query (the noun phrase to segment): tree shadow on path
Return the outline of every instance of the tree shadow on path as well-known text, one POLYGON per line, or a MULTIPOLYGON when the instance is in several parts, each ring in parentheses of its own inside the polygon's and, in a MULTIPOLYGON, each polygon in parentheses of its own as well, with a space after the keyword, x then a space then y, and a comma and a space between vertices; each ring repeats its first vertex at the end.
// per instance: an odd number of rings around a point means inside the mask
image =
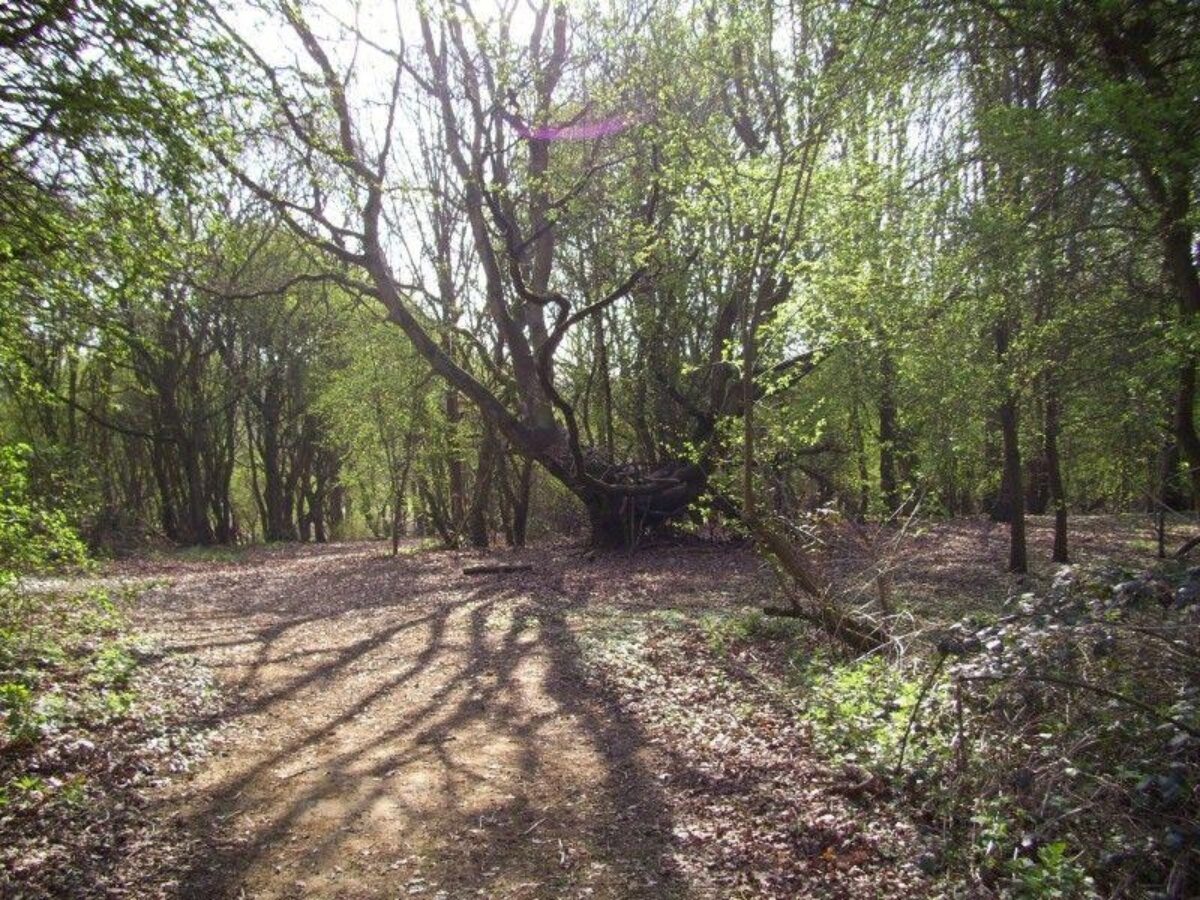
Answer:
POLYGON ((174 810, 182 839, 197 842, 192 864, 180 877, 176 893, 189 897, 397 897, 672 897, 685 891, 663 862, 671 832, 669 813, 637 727, 604 689, 588 679, 568 616, 587 607, 587 595, 563 580, 563 564, 543 557, 533 577, 500 577, 478 583, 459 574, 462 560, 446 553, 384 558, 362 549, 204 577, 200 575, 159 594, 144 613, 174 648, 194 653, 218 669, 235 700, 225 715, 221 753, 165 798, 164 812, 174 810))

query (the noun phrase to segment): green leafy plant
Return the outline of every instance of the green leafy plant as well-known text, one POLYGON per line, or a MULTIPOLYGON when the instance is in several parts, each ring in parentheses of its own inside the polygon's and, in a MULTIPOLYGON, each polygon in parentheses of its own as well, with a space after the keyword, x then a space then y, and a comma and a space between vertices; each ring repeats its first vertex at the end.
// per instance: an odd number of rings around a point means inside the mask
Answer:
POLYGON ((970 817, 970 821, 975 828, 975 837, 972 850, 979 864, 985 868, 995 868, 1001 855, 1010 845, 1013 828, 1012 811, 1006 799, 1002 796, 976 801, 976 810, 970 817))
POLYGON ((60 789, 59 795, 63 802, 71 806, 80 806, 87 800, 87 777, 81 774, 72 777, 60 789))
POLYGON ((0 574, 0 588, 12 588, 15 573, 82 564, 86 559, 86 549, 64 511, 45 507, 31 496, 28 474, 28 464, 32 450, 27 444, 0 445, 0 574))
POLYGON ((1092 891, 1093 881, 1086 873, 1068 854, 1066 841, 1056 841, 1044 845, 1038 849, 1036 858, 1020 857, 1008 864, 1018 884, 1018 893, 1026 897, 1050 900, 1054 898, 1070 898, 1089 895, 1092 891))
POLYGON ((894 767, 904 735, 909 732, 909 759, 914 759, 913 750, 944 757, 948 753, 953 734, 948 728, 948 688, 945 682, 936 682, 927 693, 915 718, 914 709, 921 694, 921 679, 879 657, 870 657, 850 662, 838 662, 817 656, 797 660, 797 678, 807 689, 805 696, 805 716, 813 724, 816 740, 829 753, 879 768, 894 767))
POLYGON ((4 711, 4 716, 10 740, 17 744, 30 742, 40 737, 40 730, 34 705, 33 693, 27 685, 17 682, 7 682, 0 685, 0 706, 4 711))
POLYGON ((123 647, 117 644, 111 644, 102 648, 93 658, 92 671, 89 677, 93 683, 108 687, 122 687, 127 684, 137 665, 136 659, 123 647))
POLYGON ((106 691, 103 695, 103 704, 106 711, 112 718, 118 718, 127 714, 132 707, 137 695, 130 691, 106 691))
POLYGON ((44 786, 44 782, 40 777, 30 774, 23 774, 13 779, 12 784, 17 790, 23 793, 28 794, 41 790, 44 786))

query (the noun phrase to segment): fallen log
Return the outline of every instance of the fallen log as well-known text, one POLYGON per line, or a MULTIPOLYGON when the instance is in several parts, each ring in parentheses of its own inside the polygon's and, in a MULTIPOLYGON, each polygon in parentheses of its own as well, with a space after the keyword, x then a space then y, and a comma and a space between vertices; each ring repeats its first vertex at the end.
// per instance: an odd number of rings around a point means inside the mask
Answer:
POLYGON ((1200 545, 1200 536, 1191 538, 1178 548, 1173 555, 1174 559, 1181 560, 1188 556, 1193 549, 1200 545))
POLYGON ((489 565, 481 565, 463 567, 462 574, 467 575, 507 574, 511 573, 529 571, 533 568, 531 564, 491 564, 489 565))
POLYGON ((825 602, 816 609, 808 609, 796 604, 786 607, 766 606, 761 611, 768 616, 800 619, 815 624, 856 651, 867 653, 878 650, 890 642, 890 637, 884 629, 874 623, 825 602))

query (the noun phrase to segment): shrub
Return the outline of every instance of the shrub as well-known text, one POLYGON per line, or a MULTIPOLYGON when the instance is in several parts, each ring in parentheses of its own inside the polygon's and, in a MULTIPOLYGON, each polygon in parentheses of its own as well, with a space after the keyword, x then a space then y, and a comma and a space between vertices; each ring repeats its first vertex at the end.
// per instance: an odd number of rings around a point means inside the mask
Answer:
POLYGON ((49 509, 33 499, 29 488, 28 467, 30 448, 24 444, 0 445, 0 585, 11 584, 16 573, 43 571, 48 569, 81 564, 87 559, 83 543, 63 512, 49 509))

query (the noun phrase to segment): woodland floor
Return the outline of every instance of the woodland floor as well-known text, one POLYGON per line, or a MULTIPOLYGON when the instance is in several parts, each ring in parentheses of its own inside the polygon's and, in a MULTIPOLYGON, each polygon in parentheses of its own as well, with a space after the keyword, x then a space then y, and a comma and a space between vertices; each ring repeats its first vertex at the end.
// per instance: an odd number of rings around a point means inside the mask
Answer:
MULTIPOLYGON (((920 897, 932 891, 915 865, 923 838, 895 807, 847 787, 855 778, 822 760, 788 705, 735 665, 714 665, 700 630, 689 626, 702 617, 760 605, 770 579, 746 550, 698 543, 590 559, 566 544, 526 551, 518 556, 533 572, 465 577, 462 567, 481 558, 506 561, 515 555, 432 552, 411 545, 396 559, 375 543, 250 550, 217 560, 182 556, 114 564, 107 578, 155 581, 138 602, 133 619, 171 654, 186 654, 213 671, 226 699, 215 721, 212 756, 156 792, 152 812, 173 864, 132 889, 136 896, 373 898, 746 897, 920 897)), ((953 613, 961 597, 1005 596, 1004 528, 969 519, 912 539, 895 589, 953 613)), ((1078 554, 1147 556, 1149 533, 1098 522, 1075 533, 1078 554)), ((1048 523, 1037 520, 1031 532, 1031 557, 1048 556, 1048 523)))

